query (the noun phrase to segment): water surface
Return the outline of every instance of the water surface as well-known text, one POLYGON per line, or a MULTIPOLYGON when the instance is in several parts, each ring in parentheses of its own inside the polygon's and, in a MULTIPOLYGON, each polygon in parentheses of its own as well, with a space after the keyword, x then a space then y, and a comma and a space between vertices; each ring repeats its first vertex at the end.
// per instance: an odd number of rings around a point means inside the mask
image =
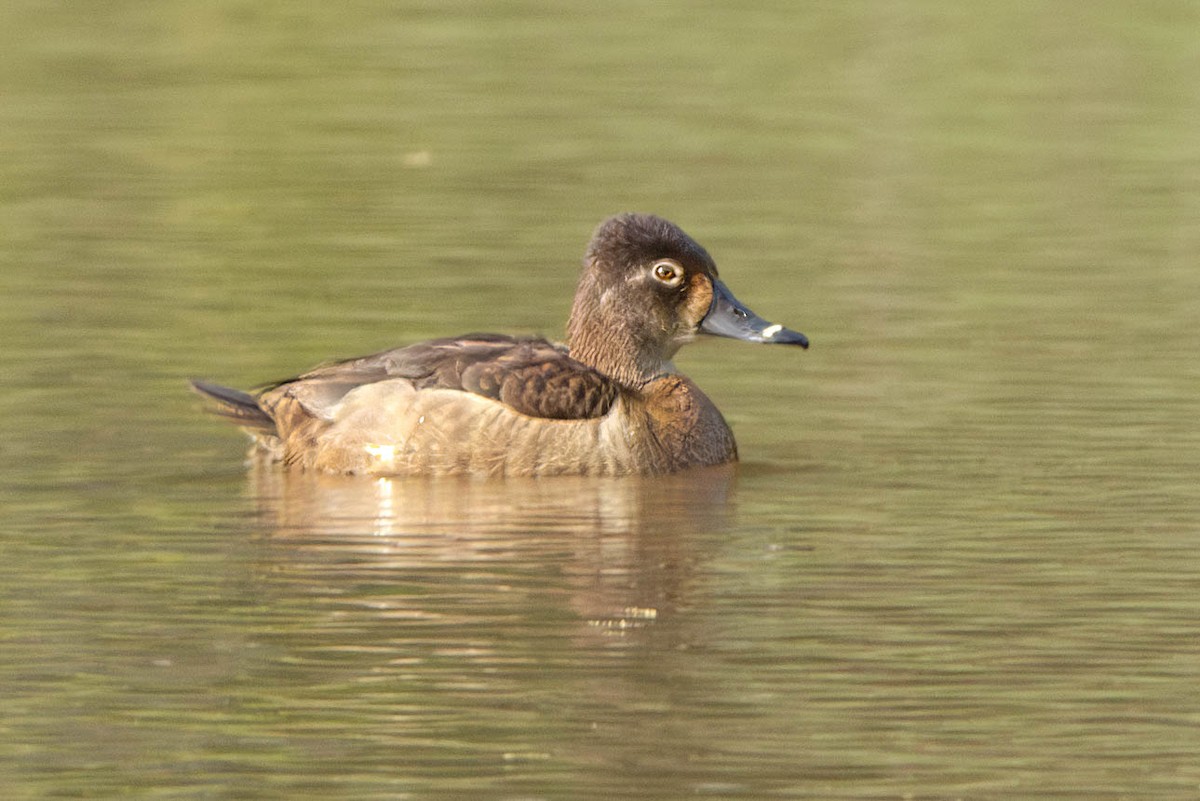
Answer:
POLYGON ((1200 13, 1183 0, 1143 4, 793 3, 561 6, 536 2, 369 4, 7 3, 0 11, 0 372, 0 548, 0 789, 4 798, 435 798, 1192 799, 1200 795, 1200 366, 1200 13), (661 479, 373 481, 291 474, 244 463, 241 435, 203 414, 184 386, 191 375, 249 387, 325 360, 472 329, 560 335, 584 242, 599 219, 621 210, 654 211, 675 220, 712 251, 729 286, 752 308, 813 338, 809 353, 706 340, 677 359, 727 414, 740 443, 742 465, 661 479))

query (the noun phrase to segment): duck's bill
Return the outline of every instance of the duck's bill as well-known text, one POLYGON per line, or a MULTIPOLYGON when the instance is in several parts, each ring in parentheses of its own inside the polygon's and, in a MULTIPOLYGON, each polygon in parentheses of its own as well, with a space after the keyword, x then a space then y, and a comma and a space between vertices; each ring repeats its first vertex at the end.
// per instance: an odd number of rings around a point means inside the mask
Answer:
POLYGON ((758 343, 798 345, 803 348, 809 347, 808 338, 803 334, 764 320, 738 301, 723 283, 713 280, 713 301, 707 314, 701 323, 700 330, 704 333, 758 343))

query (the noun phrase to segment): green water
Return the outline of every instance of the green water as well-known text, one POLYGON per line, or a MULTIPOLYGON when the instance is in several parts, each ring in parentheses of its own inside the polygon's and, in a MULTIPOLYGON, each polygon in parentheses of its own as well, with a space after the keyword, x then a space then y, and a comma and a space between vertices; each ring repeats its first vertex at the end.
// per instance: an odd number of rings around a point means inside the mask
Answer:
POLYGON ((1149 2, 542 3, 13 2, 0 5, 0 788, 3 798, 431 799, 435 798, 1192 799, 1200 797, 1200 6, 1185 0, 1149 2), (733 292, 759 313, 810 335, 809 353, 706 340, 677 359, 727 414, 744 456, 739 468, 646 481, 362 482, 247 468, 241 435, 203 413, 184 387, 192 375, 248 387, 330 359, 471 329, 561 334, 583 244, 599 219, 625 209, 671 217, 711 250, 733 292))

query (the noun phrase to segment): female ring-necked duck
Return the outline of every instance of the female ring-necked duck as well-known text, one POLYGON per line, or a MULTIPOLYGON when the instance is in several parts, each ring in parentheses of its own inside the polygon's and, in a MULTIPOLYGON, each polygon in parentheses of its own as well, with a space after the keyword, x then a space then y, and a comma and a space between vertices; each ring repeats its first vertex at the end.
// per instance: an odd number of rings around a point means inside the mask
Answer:
POLYGON ((217 411, 243 426, 270 458, 306 469, 375 475, 470 474, 513 475, 662 473, 737 460, 736 441, 720 412, 692 381, 677 372, 669 359, 700 332, 752 342, 809 346, 805 335, 765 321, 741 304, 717 277, 717 268, 707 251, 674 224, 652 215, 622 214, 600 224, 588 246, 563 346, 542 339, 480 334, 433 340, 321 367, 253 394, 198 381, 193 386, 218 404, 217 411))

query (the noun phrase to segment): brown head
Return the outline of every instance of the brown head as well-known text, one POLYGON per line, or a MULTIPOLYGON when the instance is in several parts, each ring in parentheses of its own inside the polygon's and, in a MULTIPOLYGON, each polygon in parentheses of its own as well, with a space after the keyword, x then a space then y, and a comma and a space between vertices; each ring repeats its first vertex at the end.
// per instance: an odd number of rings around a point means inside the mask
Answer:
POLYGON ((640 387, 669 370, 667 364, 680 347, 702 332, 754 342, 809 346, 805 335, 764 321, 740 303, 718 278, 717 268, 707 251, 677 226, 659 217, 642 214, 623 214, 608 219, 597 228, 587 250, 568 325, 567 342, 572 356, 629 387, 640 387))

